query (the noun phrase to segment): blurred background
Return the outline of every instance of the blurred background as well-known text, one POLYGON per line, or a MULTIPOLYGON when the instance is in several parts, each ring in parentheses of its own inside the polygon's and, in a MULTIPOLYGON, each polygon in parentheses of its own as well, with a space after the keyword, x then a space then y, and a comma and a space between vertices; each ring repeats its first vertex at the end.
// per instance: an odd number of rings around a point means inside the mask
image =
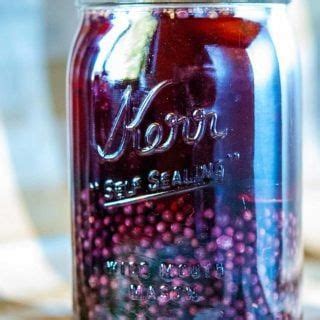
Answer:
MULTIPOLYGON (((78 18, 74 0, 26 0, 12 1, 0 0, 0 319, 70 319, 71 309, 71 271, 70 218, 68 210, 66 133, 65 82, 66 67, 69 49, 77 28, 78 18)), ((304 302, 307 320, 320 319, 320 164, 320 146, 319 131, 320 114, 318 82, 319 84, 320 0, 294 0, 290 10, 300 52, 303 79, 304 153, 304 203, 303 207, 305 247, 306 257, 304 302)))

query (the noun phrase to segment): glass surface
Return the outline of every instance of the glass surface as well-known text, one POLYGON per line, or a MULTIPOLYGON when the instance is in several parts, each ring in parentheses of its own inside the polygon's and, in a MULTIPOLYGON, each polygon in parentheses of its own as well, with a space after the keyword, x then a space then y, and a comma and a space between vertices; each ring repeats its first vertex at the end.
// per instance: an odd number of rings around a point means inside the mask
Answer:
POLYGON ((297 66, 284 6, 276 5, 267 9, 260 6, 195 6, 188 7, 126 6, 84 10, 82 24, 77 37, 70 64, 70 103, 73 198, 73 225, 75 288, 75 312, 79 319, 302 319, 299 294, 302 259, 300 233, 300 134, 297 66))

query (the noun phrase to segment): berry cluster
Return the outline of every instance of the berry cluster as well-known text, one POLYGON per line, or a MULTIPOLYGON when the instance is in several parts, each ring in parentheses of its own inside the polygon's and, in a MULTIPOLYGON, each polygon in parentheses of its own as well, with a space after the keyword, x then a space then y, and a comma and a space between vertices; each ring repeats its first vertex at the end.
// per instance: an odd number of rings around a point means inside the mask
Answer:
POLYGON ((284 221, 291 221, 290 225, 283 226, 283 213, 281 206, 269 203, 260 205, 259 211, 254 212, 253 208, 241 208, 240 203, 238 211, 227 206, 198 210, 192 194, 104 209, 103 204, 93 192, 84 191, 76 218, 76 261, 78 280, 79 303, 86 319, 238 319, 296 319, 290 312, 284 313, 288 305, 296 301, 298 293, 297 283, 288 274, 283 278, 284 250, 286 259, 296 254, 296 217, 290 212, 284 221), (282 239, 284 230, 292 239, 285 249, 282 239), (95 206, 91 205, 92 201, 101 205, 95 206))

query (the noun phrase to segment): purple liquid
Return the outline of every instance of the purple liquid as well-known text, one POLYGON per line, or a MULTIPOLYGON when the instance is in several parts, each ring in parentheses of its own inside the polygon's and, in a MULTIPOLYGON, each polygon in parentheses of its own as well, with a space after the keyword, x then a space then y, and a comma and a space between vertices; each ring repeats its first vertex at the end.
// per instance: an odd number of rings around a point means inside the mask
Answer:
POLYGON ((105 15, 97 13, 86 14, 74 51, 71 70, 72 96, 72 125, 74 201, 74 240, 76 277, 75 292, 75 307, 80 319, 300 319, 299 296, 300 272, 300 237, 299 202, 295 159, 284 165, 284 156, 288 151, 282 142, 282 134, 281 95, 278 63, 271 39, 264 25, 234 17, 230 13, 215 11, 216 19, 208 18, 209 12, 199 16, 188 10, 176 10, 175 17, 161 9, 148 17, 154 25, 148 39, 148 45, 138 47, 139 37, 131 43, 145 52, 138 77, 130 76, 121 80, 121 64, 109 63, 118 43, 124 43, 129 30, 138 26, 133 23, 128 28, 121 20, 121 14, 105 15), (260 87, 255 82, 255 62, 250 50, 257 43, 265 43, 270 50, 271 68, 269 77, 260 87), (143 103, 155 87, 165 81, 170 81, 153 98, 138 127, 140 134, 124 129, 123 124, 129 126, 137 117, 143 103), (166 121, 167 114, 178 117, 180 122, 170 127, 166 121), (262 93, 271 100, 266 108, 258 102, 262 93), (195 109, 207 115, 202 122, 193 116, 195 109), (170 141, 167 151, 151 153, 158 147, 164 146, 166 141, 170 141), (202 127, 205 128, 195 143, 192 139, 202 127), (105 158, 118 153, 117 158, 110 161, 105 158), (109 140, 112 128, 116 128, 113 137, 109 140), (118 34, 117 41, 112 38, 110 34, 118 34), (150 129, 149 140, 144 139, 150 129), (107 45, 111 48, 107 54, 107 45))

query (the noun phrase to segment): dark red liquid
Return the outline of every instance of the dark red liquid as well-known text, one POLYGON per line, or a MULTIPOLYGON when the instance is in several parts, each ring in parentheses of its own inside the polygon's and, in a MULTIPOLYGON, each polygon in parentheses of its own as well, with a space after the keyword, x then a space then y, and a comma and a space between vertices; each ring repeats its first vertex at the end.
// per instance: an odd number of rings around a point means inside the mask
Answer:
POLYGON ((295 160, 286 163, 288 149, 283 144, 283 122, 279 68, 275 49, 264 24, 236 17, 229 11, 203 9, 201 15, 194 9, 165 10, 159 9, 138 18, 137 13, 115 12, 109 15, 93 12, 86 14, 73 54, 71 69, 72 98, 73 200, 75 271, 75 304, 78 319, 300 319, 299 296, 300 262, 299 204, 295 160), (155 94, 149 108, 140 118, 139 137, 126 129, 137 117, 147 96, 162 82, 170 83, 155 94), (269 71, 264 82, 257 82, 256 69, 263 61, 256 61, 260 47, 267 51, 269 71), (215 117, 203 120, 205 130, 196 142, 191 142, 201 124, 192 114, 200 109, 206 114, 212 111, 215 117), (172 128, 166 122, 167 114, 179 117, 175 138, 169 139, 172 128), (168 150, 147 154, 153 142, 159 147, 171 140, 168 150), (203 165, 213 164, 214 175, 205 176, 203 165), (134 177, 142 178, 137 189, 132 186, 134 177), (120 152, 118 158, 108 161, 105 156, 120 152), (111 140, 110 133, 118 120, 119 124, 111 140), (144 138, 154 125, 148 141, 144 138), (150 173, 156 170, 157 174, 150 178, 150 173), (161 141, 155 142, 158 132, 161 141), (265 97, 271 100, 265 106, 265 97))

